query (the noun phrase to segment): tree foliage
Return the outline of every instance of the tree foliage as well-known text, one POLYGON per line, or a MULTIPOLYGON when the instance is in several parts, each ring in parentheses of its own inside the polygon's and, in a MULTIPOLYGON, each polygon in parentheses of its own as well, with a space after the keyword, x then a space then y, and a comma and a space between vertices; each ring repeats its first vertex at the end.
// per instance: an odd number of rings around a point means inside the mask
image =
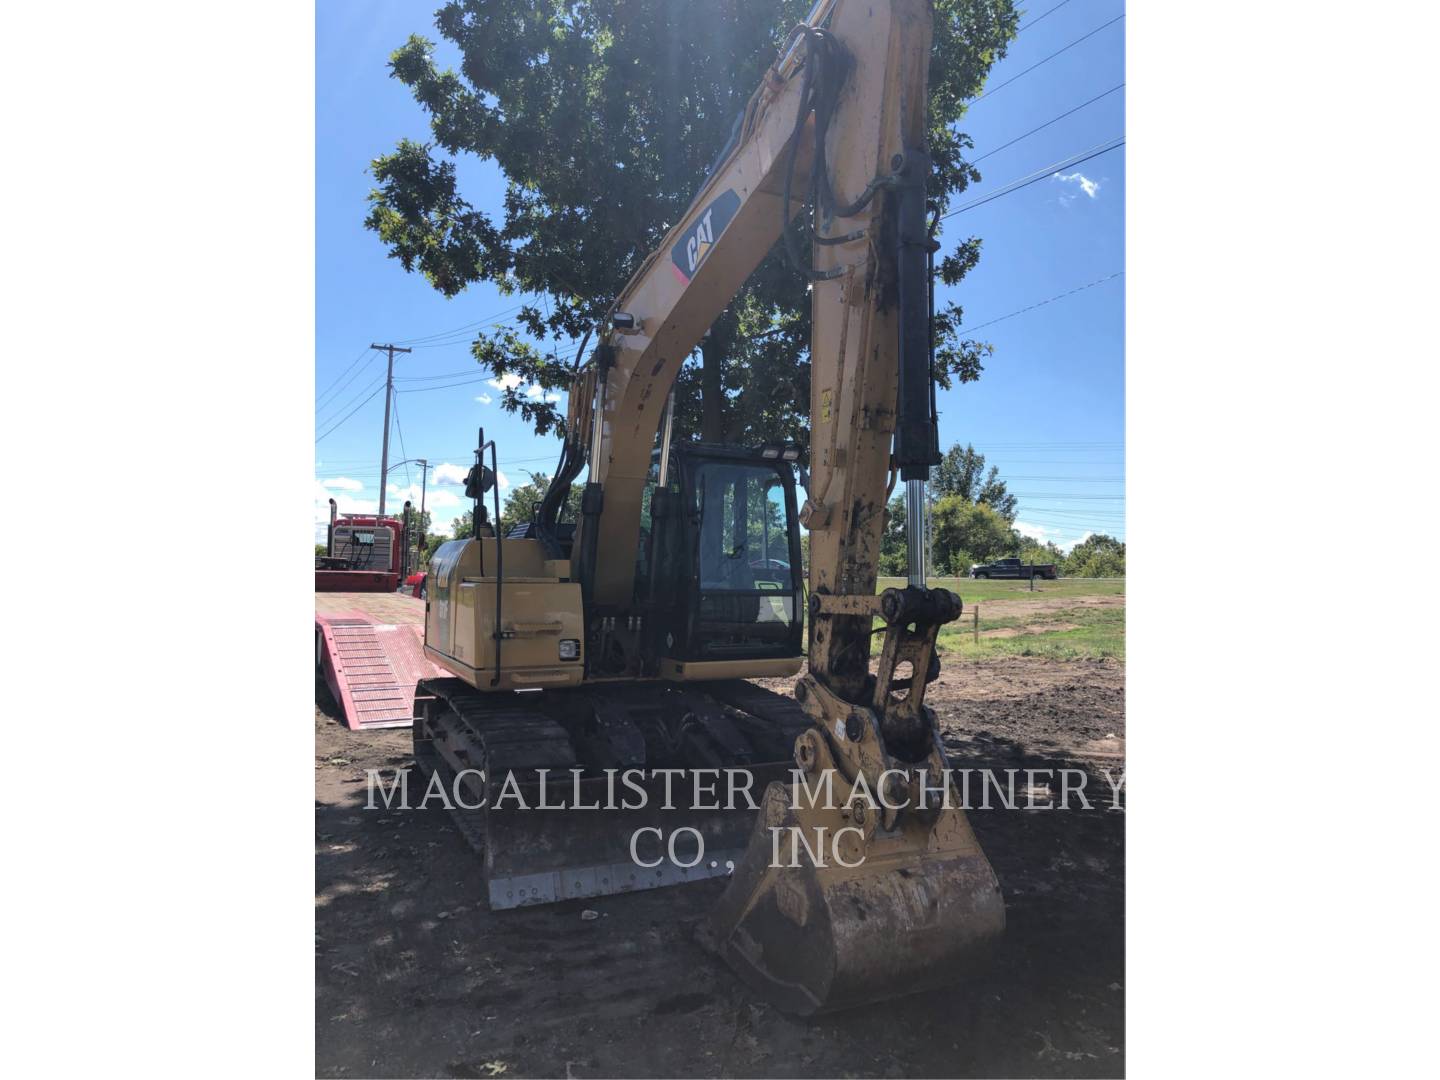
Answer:
MULTIPOLYGON (((548 475, 541 472, 529 473, 529 480, 526 484, 512 487, 502 507, 502 535, 508 535, 512 528, 532 521, 550 483, 548 475)), ((579 518, 582 489, 577 486, 571 488, 559 517, 562 522, 577 522, 579 518)))
MULTIPOLYGON (((931 521, 930 553, 932 572, 938 575, 965 574, 973 563, 1015 554, 1025 541, 1012 527, 1017 513, 1017 497, 1010 493, 996 466, 985 469, 985 458, 970 446, 952 445, 932 472, 930 517, 931 521)), ((886 530, 882 538, 881 573, 893 575, 906 572, 906 525, 904 495, 896 495, 889 504, 886 530)))
MULTIPOLYGON (((390 69, 429 117, 430 141, 405 140, 370 163, 375 182, 366 223, 407 271, 421 272, 442 294, 453 297, 477 280, 493 281, 503 294, 534 295, 509 325, 480 334, 472 348, 477 362, 499 375, 514 374, 520 384, 502 390, 501 406, 522 415, 541 435, 564 425, 556 403, 521 391, 526 384, 562 391, 568 384, 574 346, 689 203, 788 30, 806 14, 808 0, 453 0, 434 17, 439 36, 461 53, 458 70, 440 68, 434 43, 416 34, 390 56, 390 69), (496 163, 507 180, 499 215, 480 210, 459 191, 456 162, 464 154, 496 163)), ((807 444, 809 309, 806 284, 771 253, 702 342, 700 370, 686 369, 679 395, 681 431, 734 442, 788 437, 807 444)), ((1017 29, 1013 0, 935 0, 935 31, 930 63, 929 150, 936 164, 930 192, 940 212, 980 176, 964 156, 973 144, 956 125, 1017 29)), ((963 310, 952 302, 936 313, 936 379, 944 387, 978 378, 990 346, 962 336, 963 310)), ((938 257, 937 276, 953 286, 977 263, 981 241, 967 236, 938 257)))
POLYGON ((988 504, 969 502, 956 494, 938 499, 932 509, 933 555, 936 571, 951 575, 968 574, 971 565, 1010 555, 1019 548, 1019 538, 1008 521, 988 504))
MULTIPOLYGON (((505 497, 501 507, 501 536, 508 535, 513 528, 531 521, 550 483, 548 475, 542 472, 531 472, 525 484, 511 487, 505 497)), ((472 506, 459 514, 452 522, 452 539, 469 539, 473 533, 474 510, 472 506)), ((578 520, 582 490, 578 487, 572 489, 561 511, 560 518, 561 522, 574 522, 578 520)), ((487 522, 494 514, 488 497, 485 502, 487 522)))
POLYGON ((1063 572, 1068 576, 1093 578, 1098 577, 1125 577, 1125 543, 1105 534, 1093 534, 1074 547, 1065 561, 1063 572))
POLYGON ((1009 493, 1005 482, 999 479, 998 466, 991 466, 987 474, 985 470, 985 457, 968 444, 963 447, 956 442, 944 455, 932 475, 932 482, 936 495, 955 495, 967 502, 984 503, 990 506, 1010 523, 1015 520, 1017 512, 1017 497, 1009 493))

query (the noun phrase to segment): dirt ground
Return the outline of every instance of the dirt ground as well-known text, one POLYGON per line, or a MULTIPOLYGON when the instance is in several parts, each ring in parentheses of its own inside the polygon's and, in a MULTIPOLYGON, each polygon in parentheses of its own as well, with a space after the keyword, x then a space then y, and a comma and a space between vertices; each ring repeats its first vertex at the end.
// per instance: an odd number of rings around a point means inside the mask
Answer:
POLYGON ((966 607, 967 612, 973 607, 980 607, 982 626, 986 618, 1000 618, 1021 617, 1060 611, 1070 611, 1087 609, 1124 608, 1126 600, 1125 595, 1096 595, 1092 596, 1020 598, 1006 600, 998 599, 989 599, 974 601, 966 607))
POLYGON ((1009 925, 993 964, 950 989, 826 1017, 797 1021, 753 1000, 726 967, 694 941, 695 927, 724 887, 719 880, 611 898, 502 912, 488 911, 476 858, 441 811, 365 811, 365 769, 405 767, 410 759, 408 731, 351 733, 339 722, 323 685, 316 692, 316 1069, 319 1076, 562 1077, 635 1076, 887 1077, 892 1076, 1118 1076, 1124 1074, 1124 813, 1109 810, 1112 791, 1101 770, 1118 777, 1124 766, 1124 667, 1114 661, 1052 661, 1015 657, 951 664, 930 691, 956 768, 1084 768, 1092 810, 973 810, 970 819, 1001 880, 1009 925))

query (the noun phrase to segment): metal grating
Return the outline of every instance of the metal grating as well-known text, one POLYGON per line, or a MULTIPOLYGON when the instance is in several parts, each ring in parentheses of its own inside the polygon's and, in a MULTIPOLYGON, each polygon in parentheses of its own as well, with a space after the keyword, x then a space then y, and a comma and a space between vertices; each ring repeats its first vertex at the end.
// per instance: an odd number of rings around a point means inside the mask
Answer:
POLYGON ((442 673, 424 657, 421 630, 417 625, 380 623, 356 611, 342 616, 316 615, 316 626, 324 641, 319 663, 335 699, 341 704, 347 726, 352 730, 410 726, 416 684, 420 679, 436 677, 442 673))

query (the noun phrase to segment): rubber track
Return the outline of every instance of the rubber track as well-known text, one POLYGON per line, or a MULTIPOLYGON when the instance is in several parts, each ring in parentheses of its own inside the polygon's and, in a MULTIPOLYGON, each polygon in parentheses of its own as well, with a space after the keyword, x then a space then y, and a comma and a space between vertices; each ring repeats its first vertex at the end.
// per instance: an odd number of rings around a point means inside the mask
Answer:
POLYGON ((450 706, 467 738, 472 740, 478 753, 472 752, 472 767, 487 769, 489 776, 498 777, 507 769, 528 770, 543 768, 566 769, 575 766, 575 757, 567 731, 543 712, 516 704, 512 695, 481 694, 459 679, 439 679, 422 681, 422 691, 430 693, 450 706))
MULTIPOLYGON (((510 695, 481 694, 460 679, 434 679, 421 681, 417 695, 430 694, 450 708, 450 717, 441 717, 439 725, 461 736, 470 768, 483 769, 488 777, 497 779, 512 769, 520 773, 541 768, 570 769, 576 762, 567 731, 540 711, 516 705, 510 695)), ((485 853, 485 813, 456 806, 450 807, 450 816, 468 843, 478 853, 485 853)), ((437 750, 428 744, 423 753, 417 741, 417 762, 423 770, 439 770, 448 787, 454 781, 455 767, 437 750)))

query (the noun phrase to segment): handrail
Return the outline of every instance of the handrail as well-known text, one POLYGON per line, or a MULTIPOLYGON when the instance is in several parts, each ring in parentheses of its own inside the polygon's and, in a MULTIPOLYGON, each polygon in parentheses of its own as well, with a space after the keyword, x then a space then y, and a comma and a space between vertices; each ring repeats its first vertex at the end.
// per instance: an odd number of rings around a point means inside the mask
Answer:
POLYGON ((496 606, 493 636, 495 643, 495 666, 490 685, 494 687, 499 685, 501 674, 501 654, 503 638, 503 539, 501 535, 501 520, 499 496, 499 476, 496 440, 485 441, 483 426, 478 435, 477 463, 483 460, 484 451, 489 448, 491 456, 491 468, 494 479, 492 491, 495 512, 493 529, 496 546, 496 606))

